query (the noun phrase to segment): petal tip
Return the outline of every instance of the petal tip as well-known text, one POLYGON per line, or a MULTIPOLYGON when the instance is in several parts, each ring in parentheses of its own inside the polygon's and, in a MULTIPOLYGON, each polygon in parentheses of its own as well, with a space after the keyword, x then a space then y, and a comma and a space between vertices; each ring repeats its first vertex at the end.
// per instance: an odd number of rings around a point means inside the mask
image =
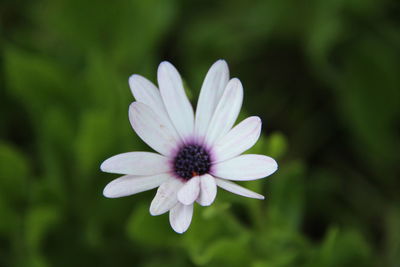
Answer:
POLYGON ((135 95, 135 89, 139 89, 138 88, 140 85, 141 80, 145 79, 141 76, 137 74, 132 74, 128 79, 128 83, 130 88, 133 95, 135 95))
POLYGON ((163 61, 159 64, 158 71, 158 72, 162 71, 167 70, 170 68, 176 69, 175 68, 169 61, 163 61))
POLYGON ((129 106, 129 111, 130 111, 136 108, 136 107, 138 103, 139 102, 136 101, 132 102, 129 106))
POLYGON ((255 127, 260 129, 261 130, 262 121, 260 117, 256 116, 250 116, 252 117, 248 117, 248 120, 253 123, 254 123, 255 127))
POLYGON ((107 184, 103 190, 103 196, 107 198, 116 198, 116 197, 113 193, 112 195, 112 191, 110 185, 113 182, 109 182, 111 183, 107 184))
POLYGON ((274 171, 273 172, 277 171, 278 169, 278 165, 277 161, 271 158, 272 160, 272 168, 274 171))
POLYGON ((210 205, 213 204, 214 200, 212 201, 207 202, 201 201, 200 201, 197 203, 204 207, 212 206, 210 205))
POLYGON ((182 229, 179 229, 172 227, 175 232, 179 234, 181 234, 185 233, 187 229, 186 230, 182 229))
POLYGON ((229 82, 230 83, 234 83, 236 85, 241 85, 241 81, 237 78, 236 77, 232 78, 229 82))
POLYGON ((228 66, 227 62, 223 59, 221 59, 217 60, 214 64, 220 66, 224 68, 228 68, 228 66))
POLYGON ((264 177, 270 176, 271 175, 277 171, 278 170, 278 166, 277 162, 273 158, 266 156, 265 157, 266 161, 266 165, 267 163, 268 165, 266 172, 266 175, 264 177))
POLYGON ((100 169, 102 172, 106 172, 106 161, 108 160, 106 160, 102 162, 100 166, 100 169))
POLYGON ((157 216, 161 214, 162 213, 158 212, 156 208, 154 207, 153 202, 152 202, 149 209, 149 212, 151 216, 157 216))
POLYGON ((153 216, 157 216, 162 214, 166 212, 162 211, 160 206, 158 202, 154 200, 157 198, 154 198, 150 205, 149 211, 152 217, 153 216))
POLYGON ((166 65, 173 65, 169 62, 170 61, 164 60, 159 64, 159 66, 166 65))
POLYGON ((238 78, 232 78, 228 83, 226 87, 226 90, 230 90, 231 92, 235 92, 240 100, 241 103, 243 99, 243 86, 241 82, 238 78))
POLYGON ((130 75, 128 79, 129 83, 130 84, 139 78, 140 78, 140 75, 136 74, 131 74, 133 75, 130 75))
POLYGON ((261 124, 262 122, 261 118, 258 116, 253 116, 252 119, 258 123, 261 124))

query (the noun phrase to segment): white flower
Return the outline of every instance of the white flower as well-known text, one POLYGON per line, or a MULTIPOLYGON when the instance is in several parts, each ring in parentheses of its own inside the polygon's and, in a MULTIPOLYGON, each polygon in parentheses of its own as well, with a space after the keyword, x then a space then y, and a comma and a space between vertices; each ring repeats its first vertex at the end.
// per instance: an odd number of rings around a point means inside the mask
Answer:
POLYGON ((218 186, 233 193, 250 198, 263 199, 263 196, 238 185, 228 180, 239 181, 253 180, 268 176, 277 170, 276 160, 263 155, 249 154, 239 155, 254 145, 260 136, 261 120, 257 116, 249 117, 233 127, 241 108, 243 97, 242 83, 236 78, 229 80, 229 70, 225 61, 219 59, 209 70, 203 83, 197 105, 196 115, 185 93, 180 75, 173 65, 168 62, 162 62, 158 69, 158 79, 159 89, 144 77, 133 74, 129 79, 130 88, 136 100, 129 106, 129 119, 134 130, 149 146, 159 153, 145 152, 128 152, 111 157, 102 163, 101 170, 105 172, 122 174, 126 174, 110 183, 105 187, 103 195, 110 198, 122 197, 159 187, 150 207, 150 215, 158 215, 168 212, 171 226, 178 233, 184 233, 191 223, 194 201, 205 207, 212 204, 216 196, 218 186))

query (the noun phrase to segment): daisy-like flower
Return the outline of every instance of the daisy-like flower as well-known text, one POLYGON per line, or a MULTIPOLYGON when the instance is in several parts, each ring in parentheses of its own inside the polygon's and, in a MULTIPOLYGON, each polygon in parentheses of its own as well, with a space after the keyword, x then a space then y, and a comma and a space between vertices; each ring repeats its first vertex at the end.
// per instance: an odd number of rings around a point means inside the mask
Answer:
POLYGON ((129 120, 134 130, 140 138, 158 153, 148 152, 131 152, 119 154, 104 161, 101 166, 101 171, 125 175, 110 182, 105 188, 103 193, 105 197, 114 198, 131 195, 158 187, 157 192, 150 206, 150 215, 160 215, 169 211, 170 224, 177 233, 184 233, 188 228, 192 220, 194 201, 203 206, 210 206, 216 198, 217 186, 233 193, 250 198, 265 199, 262 195, 251 191, 230 181, 243 181, 259 179, 268 176, 277 170, 277 162, 268 156, 252 154, 241 154, 253 146, 259 138, 261 130, 261 121, 259 117, 249 117, 233 127, 241 108, 243 97, 243 87, 238 78, 229 79, 229 71, 225 60, 220 60, 213 64, 206 76, 202 86, 195 115, 191 104, 186 96, 181 77, 173 65, 168 62, 162 62, 159 66, 157 74, 159 89, 152 83, 140 75, 132 75, 129 79, 130 88, 136 101, 129 106, 129 120))

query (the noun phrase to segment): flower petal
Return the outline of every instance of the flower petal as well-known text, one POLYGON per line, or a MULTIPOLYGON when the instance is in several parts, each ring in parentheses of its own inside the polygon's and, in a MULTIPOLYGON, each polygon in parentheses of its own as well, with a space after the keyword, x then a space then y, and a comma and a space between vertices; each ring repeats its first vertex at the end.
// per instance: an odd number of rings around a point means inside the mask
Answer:
POLYGON ((201 89, 198 101, 196 110, 195 125, 195 129, 197 136, 204 138, 207 132, 210 121, 229 80, 229 71, 227 63, 223 60, 219 60, 213 64, 209 70, 206 76, 201 89))
POLYGON ((269 157, 262 155, 250 154, 246 154, 231 159, 226 161, 221 162, 214 165, 211 174, 217 177, 232 180, 242 181, 249 180, 253 180, 265 177, 273 173, 277 170, 277 164, 275 160, 269 157))
POLYGON ((107 184, 103 191, 103 195, 108 198, 116 198, 130 195, 145 191, 150 190, 159 186, 171 176, 168 174, 158 174, 160 175, 148 176, 144 176, 126 175, 116 179, 107 184))
POLYGON ((226 190, 235 194, 240 195, 246 197, 258 199, 264 199, 264 196, 254 192, 241 186, 229 181, 222 179, 220 179, 216 178, 216 184, 220 187, 226 190))
POLYGON ((243 99, 243 88, 241 83, 239 79, 235 78, 230 80, 223 94, 210 122, 206 137, 206 143, 211 146, 221 137, 223 136, 231 129, 235 122, 240 111, 243 99))
POLYGON ((189 205, 184 205, 180 203, 177 203, 175 207, 170 210, 169 217, 170 222, 171 226, 175 232, 180 233, 180 234, 186 231, 190 225, 192 219, 193 213, 193 204, 189 205))
POLYGON ((217 191, 217 187, 216 183, 215 178, 208 174, 207 174, 200 176, 200 192, 199 196, 197 200, 198 203, 203 206, 207 206, 211 205, 214 201, 216 197, 217 191))
POLYGON ((130 105, 129 112, 129 117, 132 127, 142 140, 155 150, 160 153, 167 156, 171 154, 176 147, 176 145, 180 140, 174 128, 169 121, 162 119, 162 117, 157 116, 151 108, 144 104, 140 102, 134 102, 130 105))
POLYGON ((168 62, 164 61, 159 65, 158 72, 158 81, 161 95, 169 116, 172 122, 179 134, 182 138, 186 138, 192 135, 194 126, 194 114, 193 109, 188 99, 184 90, 182 81, 180 76, 178 72, 172 64, 168 62))
POLYGON ((247 118, 233 128, 227 134, 217 141, 213 147, 213 151, 215 155, 215 162, 220 162, 234 157, 242 153, 252 147, 257 141, 260 135, 261 131, 261 119, 256 116, 247 118))
POLYGON ((180 180, 172 177, 160 185, 154 198, 151 203, 150 210, 150 214, 154 216, 163 214, 168 211, 178 203, 177 197, 177 193, 183 184, 180 180))
POLYGON ((146 152, 129 152, 125 153, 119 154, 107 159, 102 163, 100 168, 104 172, 124 174, 141 175, 152 175, 169 172, 170 168, 167 158, 156 153, 146 152))
POLYGON ((185 205, 189 205, 191 204, 196 200, 199 195, 200 189, 200 178, 199 176, 195 176, 186 182, 178 192, 177 197, 180 202, 185 205))
POLYGON ((164 120, 170 120, 167 113, 163 102, 161 96, 160 92, 156 86, 151 82, 147 79, 139 75, 133 74, 135 75, 130 76, 129 81, 130 88, 133 95, 137 102, 141 102, 147 105, 160 117, 164 120))

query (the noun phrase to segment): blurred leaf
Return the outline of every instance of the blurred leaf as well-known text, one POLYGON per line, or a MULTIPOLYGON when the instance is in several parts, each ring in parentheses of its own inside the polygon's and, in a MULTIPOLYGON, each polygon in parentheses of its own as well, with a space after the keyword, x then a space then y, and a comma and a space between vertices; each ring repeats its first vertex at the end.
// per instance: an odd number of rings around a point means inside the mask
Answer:
POLYGON ((309 266, 328 266, 326 267, 335 266, 374 266, 371 256, 371 251, 366 241, 359 232, 352 230, 347 230, 341 231, 337 228, 331 228, 328 232, 326 237, 322 245, 317 252, 314 259, 311 262, 309 266))
POLYGON ((400 212, 398 204, 396 207, 390 208, 386 216, 386 222, 387 228, 386 226, 385 241, 385 249, 384 249, 387 259, 386 266, 394 267, 398 265, 400 261, 400 226, 399 228, 400 222, 400 212))
POLYGON ((205 247, 203 251, 191 252, 193 262, 197 265, 204 265, 209 263, 212 261, 215 266, 219 266, 223 265, 228 266, 243 266, 247 264, 250 260, 249 241, 249 236, 245 234, 239 234, 235 237, 229 238, 220 238, 210 243, 205 247))
POLYGON ((109 114, 102 111, 89 111, 82 114, 81 126, 79 127, 75 145, 76 163, 82 172, 82 174, 87 174, 91 171, 98 170, 103 156, 114 141, 112 138, 114 129, 112 125, 113 120, 110 118, 109 114))
POLYGON ((55 226, 58 221, 60 217, 59 211, 57 207, 48 205, 42 205, 31 208, 28 213, 25 223, 26 223, 27 243, 29 249, 35 251, 39 250, 43 240, 51 229, 55 226))
POLYGON ((135 1, 125 0, 116 2, 111 5, 105 0, 97 1, 95 5, 91 2, 83 2, 76 0, 69 1, 62 0, 58 1, 42 1, 41 5, 36 8, 33 13, 35 20, 42 30, 39 34, 47 38, 53 38, 57 42, 68 52, 74 55, 78 52, 96 50, 100 51, 107 56, 111 64, 123 62, 125 63, 130 62, 141 61, 152 57, 152 53, 159 40, 164 34, 166 29, 171 24, 175 10, 174 1, 161 1, 157 0, 143 1, 135 1))
POLYGON ((26 158, 22 153, 13 147, 4 143, 0 142, 0 198, 9 201, 11 205, 22 204, 19 202, 27 197, 27 189, 29 170, 28 160, 26 158))
POLYGON ((286 154, 287 148, 288 146, 287 141, 283 134, 275 132, 271 134, 268 140, 267 146, 266 150, 268 155, 275 159, 283 158, 281 157, 286 154))
POLYGON ((292 231, 288 231, 280 226, 268 224, 261 233, 257 233, 255 238, 256 242, 254 257, 254 266, 283 266, 303 266, 308 256, 310 247, 306 239, 300 234, 292 231))
POLYGON ((142 245, 150 247, 154 247, 175 246, 179 244, 179 236, 170 228, 169 223, 167 219, 168 215, 158 216, 151 216, 149 213, 149 204, 140 204, 133 210, 127 223, 126 228, 127 233, 130 238, 135 241, 142 245))
MULTIPOLYGON (((400 57, 397 52, 390 46, 381 43, 377 37, 373 37, 359 40, 351 53, 345 60, 345 66, 339 86, 342 108, 343 119, 347 124, 352 133, 354 140, 354 145, 357 149, 359 154, 366 157, 369 160, 370 168, 378 168, 383 165, 386 168, 392 169, 399 159, 398 153, 394 152, 399 150, 398 136, 394 130, 399 115, 400 93, 398 86, 400 83, 400 77, 395 70, 400 68, 399 61, 400 57), (375 50, 375 54, 370 52, 375 50)), ((395 179, 390 171, 384 174, 380 173, 379 179, 395 179)))
POLYGON ((44 114, 45 107, 55 105, 63 105, 72 96, 71 91, 68 87, 67 71, 57 62, 54 59, 25 51, 9 45, 5 47, 4 55, 6 78, 10 88, 8 88, 10 94, 24 103, 32 112, 31 116, 36 117, 40 114, 44 114))
POLYGON ((302 219, 305 201, 305 186, 304 182, 305 168, 301 162, 293 162, 281 165, 279 170, 270 184, 270 188, 269 192, 270 196, 268 203, 268 220, 273 226, 284 229, 287 231, 296 231, 300 226, 302 219))

